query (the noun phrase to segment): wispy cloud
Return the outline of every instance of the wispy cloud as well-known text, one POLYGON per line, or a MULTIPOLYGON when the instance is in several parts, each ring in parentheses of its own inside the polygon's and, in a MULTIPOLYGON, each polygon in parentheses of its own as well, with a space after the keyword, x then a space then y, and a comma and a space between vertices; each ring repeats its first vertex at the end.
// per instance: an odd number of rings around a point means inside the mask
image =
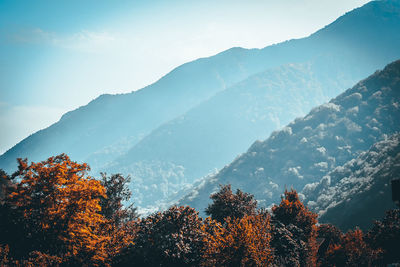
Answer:
POLYGON ((95 31, 82 30, 78 32, 69 34, 62 34, 44 30, 40 28, 26 28, 13 31, 8 31, 2 35, 6 38, 3 38, 6 42, 11 43, 33 44, 40 45, 50 45, 67 49, 71 49, 86 52, 100 52, 114 44, 117 40, 117 34, 112 34, 106 31, 94 32, 95 31))

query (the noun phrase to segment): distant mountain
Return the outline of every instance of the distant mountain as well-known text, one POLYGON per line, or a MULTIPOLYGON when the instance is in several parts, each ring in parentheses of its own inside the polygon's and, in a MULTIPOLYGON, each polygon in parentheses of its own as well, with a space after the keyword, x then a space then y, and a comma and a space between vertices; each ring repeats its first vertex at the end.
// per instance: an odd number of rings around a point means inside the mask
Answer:
POLYGON ((33 161, 43 160, 49 156, 61 153, 68 153, 74 160, 86 161, 93 167, 100 165, 120 155, 161 124, 174 118, 218 92, 235 83, 263 69, 256 64, 248 64, 246 54, 252 50, 236 49, 231 49, 213 57, 200 59, 183 65, 175 69, 155 83, 138 91, 127 94, 113 95, 103 95, 94 100, 87 105, 67 113, 55 124, 30 136, 0 156, 0 168, 10 171, 16 168, 16 157, 27 157, 33 161))
POLYGON ((336 225, 345 231, 358 226, 364 229, 369 229, 373 221, 382 218, 386 210, 392 209, 396 207, 392 201, 391 196, 391 179, 399 178, 400 170, 400 134, 394 134, 386 139, 375 144, 366 152, 361 153, 357 158, 351 160, 342 166, 336 168, 325 176, 318 182, 306 185, 303 191, 305 198, 305 203, 312 209, 320 215, 319 221, 323 223, 331 223, 336 225))
MULTIPOLYGON (((310 67, 313 73, 299 74, 312 79, 301 82, 302 85, 315 81, 315 76, 323 91, 321 98, 317 97, 310 102, 333 96, 369 73, 400 57, 400 0, 371 2, 341 17, 323 29, 306 38, 290 41, 260 49, 251 49, 233 48, 212 57, 200 59, 180 66, 150 86, 129 94, 117 95, 104 95, 94 100, 87 105, 64 115, 59 122, 28 137, 0 157, 0 167, 9 172, 16 168, 16 157, 27 157, 33 161, 42 160, 51 155, 67 152, 74 160, 88 162, 96 172, 100 170, 112 170, 111 166, 118 166, 118 160, 124 160, 127 173, 132 173, 132 165, 137 171, 133 173, 135 181, 142 181, 143 187, 134 188, 136 193, 146 187, 145 195, 152 190, 154 184, 162 189, 163 194, 160 198, 173 194, 184 184, 190 184, 195 176, 202 176, 214 167, 219 168, 226 163, 248 143, 250 138, 264 138, 277 123, 284 124, 289 118, 291 112, 281 113, 276 111, 266 112, 275 122, 268 126, 272 121, 258 120, 254 129, 262 129, 244 141, 232 140, 232 148, 223 144, 220 162, 210 164, 205 155, 211 155, 216 148, 213 144, 219 144, 222 136, 226 136, 229 142, 230 131, 218 135, 206 134, 209 140, 193 137, 176 142, 169 138, 165 143, 173 141, 170 145, 155 147, 163 137, 166 129, 171 129, 181 137, 192 122, 207 121, 206 116, 216 114, 217 109, 200 116, 199 120, 194 120, 195 109, 209 105, 217 99, 222 99, 219 93, 234 85, 239 88, 236 84, 259 73, 262 78, 264 72, 289 64, 303 65, 303 71, 310 67), (191 142, 199 142, 200 150, 191 152, 200 155, 193 169, 184 153, 197 146, 191 146, 191 142), (189 117, 183 124, 177 123, 184 118, 186 111, 189 117), (196 167, 202 165, 204 159, 204 169, 196 167), (333 86, 336 80, 338 87, 333 86)), ((235 114, 249 117, 236 127, 240 129, 248 126, 252 119, 259 115, 250 109, 243 109, 248 115, 241 113, 239 106, 235 114)), ((224 118, 223 104, 218 118, 200 126, 213 126, 224 118)), ((254 94, 239 103, 246 103, 261 96, 256 89, 254 94)), ((291 109, 301 113, 309 107, 298 102, 298 107, 291 109)), ((211 132, 214 130, 193 127, 198 130, 186 132, 191 134, 197 131, 211 132)), ((290 106, 292 102, 284 103, 280 110, 291 110, 290 106)), ((223 125, 234 125, 235 121, 230 121, 223 125)), ((241 138, 246 134, 244 130, 237 138, 241 138)), ((237 118, 229 115, 226 119, 232 120, 237 118)), ((197 159, 189 155, 188 159, 197 159)), ((236 98, 244 96, 236 94, 236 98)))
POLYGON ((337 95, 377 68, 383 66, 383 58, 390 58, 383 47, 389 46, 389 54, 396 55, 393 59, 400 57, 400 50, 393 43, 399 44, 400 34, 397 29, 400 24, 399 0, 391 2, 374 2, 347 14, 325 28, 305 39, 294 40, 260 50, 256 50, 259 58, 264 58, 278 65, 284 62, 305 62, 285 65, 258 73, 230 87, 198 105, 179 117, 166 123, 154 130, 135 145, 125 154, 99 169, 108 172, 121 172, 131 174, 133 178, 132 189, 134 193, 135 203, 141 206, 153 205, 176 193, 180 189, 193 183, 195 179, 206 175, 232 161, 235 156, 245 150, 255 139, 265 139, 272 131, 287 123, 297 116, 302 115, 312 107, 320 104, 337 95))
POLYGON ((133 179, 131 186, 135 204, 142 206, 152 206, 158 201, 169 197, 184 187, 192 184, 195 179, 206 175, 232 161, 236 155, 240 153, 250 146, 254 140, 266 138, 272 131, 288 123, 297 116, 304 114, 313 107, 322 103, 333 97, 332 92, 340 93, 339 88, 345 88, 348 84, 352 77, 346 77, 346 73, 336 72, 342 75, 328 78, 318 73, 318 69, 311 64, 291 64, 257 74, 223 91, 177 118, 161 126, 145 137, 124 155, 118 158, 102 170, 111 173, 117 172, 130 173, 133 179), (339 79, 344 77, 348 79, 339 79))
POLYGON ((253 194, 263 207, 278 202, 285 186, 300 190, 307 184, 319 181, 325 175, 336 167, 344 164, 348 161, 355 158, 368 149, 375 143, 385 139, 389 135, 400 131, 400 60, 388 65, 385 69, 374 74, 329 102, 313 109, 307 116, 297 119, 281 130, 273 133, 267 140, 255 142, 246 153, 241 155, 215 175, 210 177, 203 181, 181 200, 179 204, 187 204, 203 211, 209 201, 209 195, 217 190, 219 184, 230 184, 234 187, 253 194))

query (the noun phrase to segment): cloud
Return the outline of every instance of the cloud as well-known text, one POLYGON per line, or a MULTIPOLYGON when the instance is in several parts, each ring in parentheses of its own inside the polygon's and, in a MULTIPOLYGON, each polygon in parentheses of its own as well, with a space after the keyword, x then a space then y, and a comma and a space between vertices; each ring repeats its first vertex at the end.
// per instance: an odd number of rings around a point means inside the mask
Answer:
POLYGON ((52 41, 54 45, 70 49, 86 52, 99 52, 104 50, 108 48, 117 42, 117 37, 107 32, 97 32, 82 30, 81 32, 75 33, 71 35, 58 38, 54 38, 52 41))
POLYGON ((105 31, 99 31, 99 32, 84 30, 69 34, 63 34, 47 31, 40 28, 26 28, 22 29, 16 30, 4 34, 6 41, 10 43, 35 44, 40 45, 49 45, 62 48, 76 50, 83 52, 100 52, 116 43, 121 36, 105 31))

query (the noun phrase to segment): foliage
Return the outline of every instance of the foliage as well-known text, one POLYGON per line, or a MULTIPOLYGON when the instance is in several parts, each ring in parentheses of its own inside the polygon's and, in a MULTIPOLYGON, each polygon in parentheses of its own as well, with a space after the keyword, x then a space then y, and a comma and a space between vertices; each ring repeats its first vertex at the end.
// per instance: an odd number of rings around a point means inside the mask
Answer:
POLYGON ((306 266, 307 250, 307 243, 299 239, 299 235, 303 235, 302 230, 292 224, 287 226, 278 221, 271 220, 271 230, 272 236, 271 243, 271 247, 273 250, 274 266, 306 266))
POLYGON ((136 211, 132 204, 125 208, 122 202, 127 201, 131 198, 131 193, 127 185, 130 181, 129 177, 126 178, 120 174, 114 174, 108 177, 105 173, 101 173, 101 183, 104 187, 106 192, 105 196, 100 197, 101 214, 105 217, 105 222, 100 226, 101 230, 101 234, 108 237, 105 247, 110 262, 125 248, 133 244, 133 240, 137 231, 137 225, 136 221, 138 218, 136 211))
POLYGON ((327 266, 328 264, 327 256, 326 254, 330 246, 335 246, 341 244, 343 240, 343 235, 340 229, 333 225, 329 224, 322 224, 318 226, 317 233, 317 240, 320 244, 318 249, 317 258, 317 265, 320 266, 327 266))
POLYGON ((208 206, 206 210, 206 214, 211 216, 211 218, 219 222, 223 223, 225 219, 229 217, 232 219, 241 218, 247 215, 255 215, 256 213, 257 202, 252 194, 244 193, 241 190, 237 189, 236 194, 232 194, 231 185, 220 185, 220 191, 210 196, 213 201, 213 203, 208 206))
POLYGON ((101 183, 106 191, 106 196, 100 198, 101 213, 107 220, 111 220, 114 224, 119 225, 124 222, 132 220, 137 219, 136 207, 135 209, 131 203, 128 207, 124 207, 122 203, 123 201, 127 201, 131 198, 131 193, 127 185, 128 185, 130 181, 130 177, 126 178, 120 174, 114 174, 108 177, 106 173, 101 173, 101 183))
POLYGON ((292 189, 291 191, 285 190, 284 195, 279 206, 275 206, 271 209, 275 219, 281 222, 286 225, 293 224, 303 230, 306 238, 311 237, 314 226, 317 222, 317 214, 314 213, 308 210, 300 200, 296 191, 292 189))
POLYGON ((268 213, 250 216, 246 214, 244 217, 235 219, 227 218, 226 223, 224 228, 220 223, 210 219, 205 221, 205 231, 207 234, 205 241, 205 245, 203 266, 268 266, 272 261, 272 252, 269 244, 271 239, 270 226, 270 219, 268 213))
POLYGON ((363 233, 360 229, 356 229, 348 232, 344 235, 340 244, 331 244, 326 254, 327 262, 327 266, 376 266, 377 260, 379 258, 380 250, 375 250, 371 249, 365 241, 363 233))
POLYGON ((385 216, 382 221, 375 221, 373 226, 367 234, 366 239, 368 243, 372 248, 377 249, 382 249, 382 264, 385 265, 392 263, 400 262, 400 209, 397 209, 387 211, 385 216))
POLYGON ((100 213, 101 208, 99 204, 100 197, 105 197, 105 190, 100 182, 86 175, 89 168, 87 164, 79 164, 70 160, 67 155, 63 154, 56 157, 52 157, 42 162, 28 164, 27 160, 18 159, 18 171, 11 176, 15 184, 5 198, 2 208, 5 213, 6 220, 2 223, 1 227, 6 229, 5 234, 1 239, 1 243, 9 245, 11 253, 18 257, 37 251, 50 255, 62 255, 66 258, 80 259, 83 264, 89 262, 103 262, 106 257, 104 247, 107 237, 101 235, 98 227, 106 221, 100 213))
POLYGON ((301 266, 316 266, 316 260, 317 249, 316 238, 316 232, 317 214, 314 213, 308 210, 300 200, 296 191, 292 189, 291 191, 285 190, 284 195, 279 205, 272 207, 272 211, 274 223, 273 240, 272 244, 275 249, 275 255, 277 260, 282 264, 296 263, 301 266))
POLYGON ((189 207, 180 207, 174 206, 165 211, 153 214, 140 221, 138 226, 139 228, 135 240, 135 245, 131 246, 124 250, 116 265, 124 266, 129 263, 134 262, 140 266, 198 266, 201 259, 201 250, 203 246, 204 233, 202 227, 202 220, 198 217, 198 212, 189 207))
POLYGON ((194 208, 174 206, 163 212, 159 212, 142 219, 138 218, 133 206, 124 207, 123 202, 128 201, 131 194, 127 186, 129 179, 117 174, 108 176, 104 173, 99 181, 87 175, 89 166, 71 161, 68 156, 62 154, 39 163, 32 163, 19 159, 19 170, 10 176, 0 169, 0 266, 122 266, 133 265, 144 266, 367 266, 385 265, 399 261, 400 213, 398 209, 389 211, 383 221, 376 221, 366 236, 358 229, 343 234, 336 226, 325 224, 317 226, 317 216, 304 206, 295 190, 285 191, 281 203, 272 207, 272 217, 268 212, 256 210, 257 203, 252 195, 237 190, 236 194, 232 193, 230 185, 221 186, 221 190, 211 196, 213 202, 206 210, 212 216, 202 220, 194 208))

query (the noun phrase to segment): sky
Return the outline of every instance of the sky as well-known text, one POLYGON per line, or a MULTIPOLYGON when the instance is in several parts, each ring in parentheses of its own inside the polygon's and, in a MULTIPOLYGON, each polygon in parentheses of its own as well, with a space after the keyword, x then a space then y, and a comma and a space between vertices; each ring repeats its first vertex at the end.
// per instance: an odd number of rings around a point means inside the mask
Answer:
POLYGON ((250 48, 260 48, 290 39, 305 37, 334 21, 338 17, 351 10, 368 2, 368 0, 206 0, 199 1, 183 0, 140 0, 136 1, 116 0, 37 0, 33 1, 13 0, 0 0, 0 155, 29 135, 58 121, 64 113, 84 105, 104 93, 126 93, 140 89, 156 81, 177 66, 201 57, 208 57, 235 46, 250 48))

